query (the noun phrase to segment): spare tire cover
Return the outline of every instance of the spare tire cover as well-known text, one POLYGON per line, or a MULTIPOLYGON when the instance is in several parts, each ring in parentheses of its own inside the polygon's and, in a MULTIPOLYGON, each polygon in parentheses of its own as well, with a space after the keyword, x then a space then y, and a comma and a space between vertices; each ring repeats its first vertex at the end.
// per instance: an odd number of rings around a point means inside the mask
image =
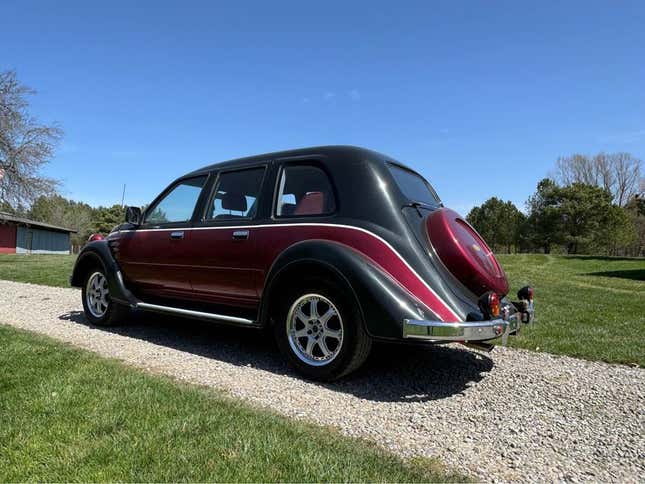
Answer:
POLYGON ((478 233, 457 213, 451 209, 443 208, 429 214, 426 221, 426 226, 429 240, 442 262, 453 275, 478 296, 488 291, 492 290, 501 297, 507 294, 509 289, 506 275, 489 247, 478 233))

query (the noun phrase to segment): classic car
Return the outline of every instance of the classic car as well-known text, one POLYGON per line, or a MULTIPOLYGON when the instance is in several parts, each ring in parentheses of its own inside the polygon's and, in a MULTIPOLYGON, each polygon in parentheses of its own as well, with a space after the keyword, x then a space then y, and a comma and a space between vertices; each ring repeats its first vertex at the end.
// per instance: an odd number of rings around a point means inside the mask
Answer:
POLYGON ((509 300, 507 277, 487 244, 461 216, 444 206, 430 184, 418 173, 388 156, 362 148, 346 146, 327 146, 266 154, 219 163, 188 173, 170 184, 145 210, 129 206, 125 221, 105 237, 96 235, 83 247, 72 272, 71 285, 82 288, 82 302, 87 320, 96 325, 111 325, 126 319, 129 310, 160 312, 272 331, 284 356, 306 377, 322 380, 334 380, 358 368, 367 358, 373 341, 432 343, 460 342, 486 351, 534 320, 533 289, 527 286, 518 290, 516 302, 509 300))

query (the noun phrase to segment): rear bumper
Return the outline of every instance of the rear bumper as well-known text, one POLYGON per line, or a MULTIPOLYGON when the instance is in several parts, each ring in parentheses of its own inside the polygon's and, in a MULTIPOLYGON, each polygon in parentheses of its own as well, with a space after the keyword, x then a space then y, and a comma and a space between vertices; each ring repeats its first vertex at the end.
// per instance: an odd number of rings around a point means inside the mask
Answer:
POLYGON ((483 321, 451 322, 403 319, 403 337, 407 339, 418 339, 430 341, 445 342, 449 341, 460 342, 485 341, 500 338, 505 343, 508 336, 518 333, 522 324, 529 324, 533 322, 534 311, 532 302, 523 301, 504 306, 502 313, 504 316, 496 319, 483 321))

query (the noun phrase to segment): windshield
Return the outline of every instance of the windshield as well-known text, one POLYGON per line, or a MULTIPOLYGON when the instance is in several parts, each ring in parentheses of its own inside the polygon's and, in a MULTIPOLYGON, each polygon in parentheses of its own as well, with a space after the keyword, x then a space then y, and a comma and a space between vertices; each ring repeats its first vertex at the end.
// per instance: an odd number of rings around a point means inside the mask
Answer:
POLYGON ((405 196, 412 202, 419 202, 434 207, 438 207, 441 203, 437 194, 427 181, 417 174, 407 169, 390 163, 389 168, 397 184, 405 196))

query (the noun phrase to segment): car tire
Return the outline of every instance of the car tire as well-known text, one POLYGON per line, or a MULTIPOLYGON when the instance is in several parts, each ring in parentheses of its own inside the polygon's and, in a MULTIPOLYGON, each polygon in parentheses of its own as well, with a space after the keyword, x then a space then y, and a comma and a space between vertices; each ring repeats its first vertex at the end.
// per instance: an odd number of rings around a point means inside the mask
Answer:
POLYGON ((302 374, 310 379, 322 381, 332 381, 342 377, 356 370, 364 363, 370 352, 372 341, 365 329, 363 319, 357 303, 350 291, 342 291, 340 287, 329 279, 313 278, 304 281, 296 288, 287 289, 281 300, 273 326, 275 338, 279 348, 292 366, 302 374))
POLYGON ((110 298, 107 280, 103 267, 94 267, 87 272, 82 288, 82 302, 85 315, 89 322, 98 326, 113 326, 122 322, 128 315, 130 311, 127 306, 117 303, 110 298))

